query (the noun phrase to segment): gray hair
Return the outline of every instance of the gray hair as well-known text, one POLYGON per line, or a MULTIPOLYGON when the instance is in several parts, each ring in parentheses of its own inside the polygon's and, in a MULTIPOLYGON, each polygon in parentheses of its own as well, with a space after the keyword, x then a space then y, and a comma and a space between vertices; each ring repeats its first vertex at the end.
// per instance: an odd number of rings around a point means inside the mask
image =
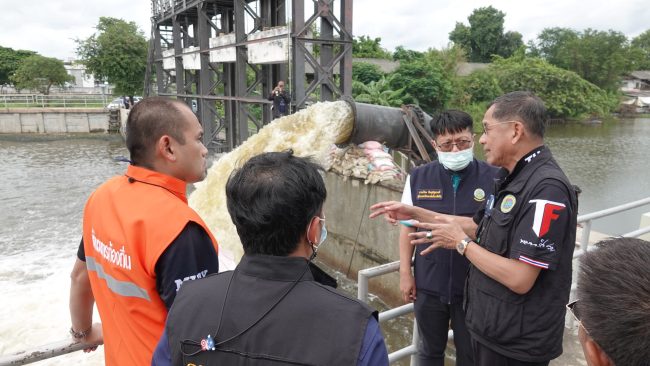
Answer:
POLYGON ((499 121, 514 120, 519 120, 524 123, 526 129, 534 135, 543 138, 548 121, 547 111, 543 101, 531 92, 527 91, 515 91, 500 96, 489 104, 495 107, 492 116, 499 121))

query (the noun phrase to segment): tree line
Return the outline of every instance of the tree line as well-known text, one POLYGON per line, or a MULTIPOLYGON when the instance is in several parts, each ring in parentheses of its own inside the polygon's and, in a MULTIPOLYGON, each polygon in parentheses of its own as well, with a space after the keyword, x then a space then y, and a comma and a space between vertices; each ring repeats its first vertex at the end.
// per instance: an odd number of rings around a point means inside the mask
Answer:
POLYGON ((416 103, 429 113, 444 108, 457 108, 467 110, 480 119, 487 103, 497 96, 510 91, 523 89, 533 91, 545 100, 552 118, 581 118, 607 115, 616 110, 620 102, 619 85, 622 76, 632 71, 650 69, 650 29, 631 40, 618 31, 577 30, 557 27, 544 29, 534 40, 524 44, 520 32, 504 30, 505 14, 491 6, 474 9, 468 20, 468 25, 458 22, 449 35, 450 47, 442 50, 430 49, 422 53, 399 46, 391 54, 381 46, 381 38, 362 36, 355 39, 353 45, 353 58, 379 58, 400 61, 396 71, 385 74, 374 64, 357 62, 353 64, 353 95, 357 101, 390 106, 398 106, 405 103, 416 103), (465 76, 456 76, 456 69, 460 62, 474 62, 489 63, 488 67, 465 76))

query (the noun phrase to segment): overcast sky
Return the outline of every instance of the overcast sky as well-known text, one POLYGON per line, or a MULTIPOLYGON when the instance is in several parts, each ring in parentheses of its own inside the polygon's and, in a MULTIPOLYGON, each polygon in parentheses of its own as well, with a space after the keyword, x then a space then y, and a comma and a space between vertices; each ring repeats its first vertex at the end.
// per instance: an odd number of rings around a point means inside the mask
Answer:
MULTIPOLYGON (((354 0, 353 34, 381 37, 383 47, 391 51, 398 45, 421 51, 430 47, 439 48, 447 46, 449 33, 458 21, 467 24, 467 18, 474 9, 491 5, 505 13, 505 31, 518 31, 524 36, 524 42, 535 38, 543 28, 559 26, 582 30, 589 28, 600 30, 614 29, 631 38, 650 28, 650 7, 647 0, 626 0, 614 1, 594 0, 589 2, 582 0, 499 0, 492 1, 474 0, 403 0, 399 1, 377 0, 354 0)), ((86 38, 92 34, 100 16, 108 16, 136 22, 148 38, 150 34, 150 0, 57 0, 53 1, 33 0, 0 0, 0 45, 17 49, 34 50, 45 56, 63 59, 76 58, 74 38, 86 38)))

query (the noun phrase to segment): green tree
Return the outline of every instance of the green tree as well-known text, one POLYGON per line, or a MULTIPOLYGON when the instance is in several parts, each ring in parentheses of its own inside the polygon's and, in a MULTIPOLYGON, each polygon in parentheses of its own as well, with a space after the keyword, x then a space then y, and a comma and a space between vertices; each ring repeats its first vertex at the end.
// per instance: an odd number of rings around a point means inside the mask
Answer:
POLYGON ((475 103, 488 102, 493 100, 504 93, 496 76, 496 73, 483 70, 479 70, 462 79, 460 83, 460 89, 465 95, 465 101, 469 103, 475 103))
POLYGON ((381 46, 381 37, 379 37, 372 39, 368 36, 362 35, 362 36, 353 38, 353 47, 352 51, 353 57, 358 58, 374 58, 389 59, 391 58, 391 54, 381 46))
POLYGON ((384 75, 384 74, 377 65, 364 62, 353 62, 352 69, 352 79, 362 83, 367 84, 373 81, 377 81, 381 79, 384 75))
POLYGON ((88 72, 94 74, 96 79, 103 80, 115 85, 115 94, 132 95, 141 94, 143 90, 147 59, 147 42, 142 31, 138 29, 136 23, 108 17, 100 17, 96 33, 85 40, 77 40, 77 53, 88 72))
POLYGON ((407 102, 410 97, 404 90, 404 88, 393 90, 391 86, 391 82, 394 78, 395 74, 385 77, 383 77, 377 81, 372 81, 366 84, 355 80, 353 82, 353 96, 355 101, 365 103, 387 106, 398 107, 407 102))
POLYGON ((397 46, 392 56, 393 60, 400 61, 404 61, 409 62, 424 58, 424 53, 413 50, 407 49, 400 45, 401 46, 397 46))
POLYGON ((630 47, 628 40, 622 33, 611 30, 606 32, 589 29, 580 32, 565 28, 549 28, 542 31, 533 45, 533 55, 538 55, 554 65, 575 72, 584 79, 606 90, 613 91, 618 89, 620 76, 628 72, 635 67, 635 61, 639 59, 635 53, 634 47, 630 47))
POLYGON ((452 47, 443 48, 439 50, 431 48, 424 53, 424 58, 430 62, 438 62, 442 67, 445 74, 452 77, 455 77, 458 68, 461 63, 467 62, 465 50, 461 47, 457 45, 453 45, 452 47))
POLYGON ((544 28, 537 38, 537 42, 530 42, 531 55, 543 58, 550 63, 556 66, 569 70, 572 66, 571 58, 575 53, 575 48, 580 36, 577 31, 567 28, 556 27, 552 28, 544 28))
POLYGON ((12 48, 8 48, 0 46, 0 85, 10 84, 11 80, 10 79, 11 75, 17 70, 22 60, 28 57, 36 54, 36 52, 24 50, 13 50, 12 48))
POLYGON ((517 49, 523 45, 521 33, 515 32, 508 32, 504 34, 504 22, 505 14, 491 6, 475 9, 468 18, 469 26, 464 25, 463 23, 457 22, 455 28, 450 32, 449 37, 450 41, 465 48, 469 56, 470 62, 490 62, 493 55, 498 55, 504 57, 510 57, 517 49))
MULTIPOLYGON (((585 80, 575 73, 554 66, 540 58, 526 57, 521 55, 507 59, 497 58, 490 67, 487 72, 492 74, 498 81, 499 87, 503 93, 519 90, 528 90, 533 92, 543 99, 552 118, 579 118, 591 115, 603 116, 608 114, 616 108, 618 104, 617 95, 613 93, 609 94, 604 90, 585 80)), ((479 98, 491 98, 491 95, 485 95, 479 98)))
POLYGON ((631 45, 638 56, 637 55, 634 69, 639 70, 650 70, 650 29, 636 37, 631 41, 631 45))
POLYGON ((32 55, 23 60, 11 78, 17 89, 35 89, 47 96, 52 85, 64 86, 65 82, 75 80, 72 76, 67 73, 64 67, 63 62, 54 58, 49 58, 39 55, 32 55))
POLYGON ((399 67, 394 72, 395 76, 390 80, 391 87, 395 90, 404 89, 413 99, 405 101, 408 103, 416 103, 424 110, 431 113, 438 109, 443 108, 450 99, 452 94, 452 85, 448 75, 445 74, 443 67, 439 61, 422 58, 411 62, 401 62, 399 67))

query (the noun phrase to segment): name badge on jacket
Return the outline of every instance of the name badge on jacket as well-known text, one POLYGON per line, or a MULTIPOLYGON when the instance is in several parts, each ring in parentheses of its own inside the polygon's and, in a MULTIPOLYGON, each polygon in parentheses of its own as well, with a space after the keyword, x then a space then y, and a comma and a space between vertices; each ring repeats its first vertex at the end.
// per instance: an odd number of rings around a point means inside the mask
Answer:
POLYGON ((442 200, 443 196, 442 193, 442 189, 418 189, 416 199, 419 200, 442 200))

